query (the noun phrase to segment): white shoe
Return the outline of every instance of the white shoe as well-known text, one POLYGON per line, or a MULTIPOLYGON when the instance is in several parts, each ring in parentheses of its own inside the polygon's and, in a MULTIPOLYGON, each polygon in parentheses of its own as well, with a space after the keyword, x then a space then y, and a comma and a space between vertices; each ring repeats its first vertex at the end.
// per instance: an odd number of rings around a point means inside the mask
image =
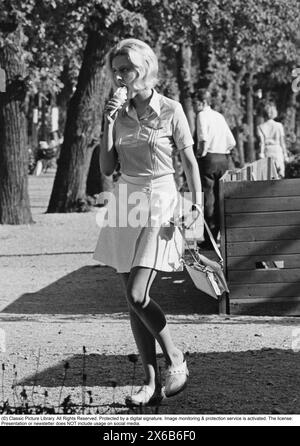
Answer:
POLYGON ((165 378, 166 378, 165 385, 162 389, 162 395, 168 398, 174 396, 183 391, 187 384, 187 380, 189 375, 188 367, 185 359, 179 366, 170 366, 167 368, 165 378))
POLYGON ((162 397, 161 388, 156 388, 153 392, 153 388, 148 385, 143 385, 138 391, 137 393, 126 397, 125 400, 125 404, 128 406, 135 406, 158 405, 162 401, 162 397))

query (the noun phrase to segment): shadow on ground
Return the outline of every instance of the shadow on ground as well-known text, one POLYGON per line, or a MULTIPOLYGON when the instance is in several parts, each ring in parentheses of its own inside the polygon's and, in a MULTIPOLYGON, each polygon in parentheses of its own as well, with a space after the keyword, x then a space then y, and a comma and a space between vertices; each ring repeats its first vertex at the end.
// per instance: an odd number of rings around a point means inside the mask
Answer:
MULTIPOLYGON (((124 312, 128 312, 120 277, 110 267, 102 267, 98 266, 85 266, 65 276, 36 292, 23 294, 15 301, 2 310, 2 313, 29 314, 106 314, 124 312)), ((166 273, 161 272, 157 275, 150 294, 157 302, 161 304, 165 312, 169 314, 188 314, 192 313, 207 314, 216 314, 218 310, 218 305, 216 300, 197 290, 186 272, 166 273)))
MULTIPOLYGON (((201 353, 191 352, 188 356, 188 365, 190 373, 189 384, 186 391, 176 398, 172 398, 160 408, 160 413, 189 414, 269 414, 273 413, 290 414, 300 414, 300 353, 289 350, 268 349, 240 352, 223 352, 201 353)), ((139 360, 134 374, 133 365, 129 361, 127 356, 90 354, 72 356, 67 361, 69 366, 66 374, 64 386, 69 387, 80 387, 82 383, 82 375, 84 369, 87 376, 86 385, 91 388, 95 386, 103 387, 103 392, 113 392, 112 382, 116 381, 117 387, 139 385, 143 380, 142 368, 139 360)), ((65 370, 65 361, 27 378, 17 384, 27 386, 37 385, 44 387, 61 387, 65 370)), ((162 368, 164 361, 160 355, 159 363, 162 368)), ((70 388, 64 391, 70 393, 70 388)))

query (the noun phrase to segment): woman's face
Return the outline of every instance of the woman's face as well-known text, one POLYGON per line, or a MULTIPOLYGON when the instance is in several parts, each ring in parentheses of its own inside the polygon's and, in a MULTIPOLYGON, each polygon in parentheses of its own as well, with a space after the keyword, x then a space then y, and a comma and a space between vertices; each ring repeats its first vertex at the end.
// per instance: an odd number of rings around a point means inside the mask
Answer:
POLYGON ((126 55, 117 55, 112 61, 112 70, 115 82, 118 87, 125 85, 128 89, 134 90, 133 83, 137 79, 138 75, 137 71, 126 55))

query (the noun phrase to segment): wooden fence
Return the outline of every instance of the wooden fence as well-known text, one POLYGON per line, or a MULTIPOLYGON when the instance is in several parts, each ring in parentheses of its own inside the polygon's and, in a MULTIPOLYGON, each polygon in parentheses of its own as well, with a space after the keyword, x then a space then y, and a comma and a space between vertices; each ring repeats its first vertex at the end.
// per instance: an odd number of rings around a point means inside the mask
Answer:
POLYGON ((230 292, 228 296, 223 296, 219 306, 220 312, 228 312, 232 314, 285 315, 300 315, 300 179, 278 179, 275 167, 271 159, 262 159, 238 171, 228 171, 220 180, 221 224, 221 249, 225 263, 225 270, 230 292))

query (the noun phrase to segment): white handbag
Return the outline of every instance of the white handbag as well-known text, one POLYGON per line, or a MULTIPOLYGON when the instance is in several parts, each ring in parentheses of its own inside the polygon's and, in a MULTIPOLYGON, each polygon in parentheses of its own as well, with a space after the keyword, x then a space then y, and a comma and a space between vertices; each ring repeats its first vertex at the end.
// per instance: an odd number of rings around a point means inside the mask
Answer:
MULTIPOLYGON (((197 251, 196 251, 190 255, 192 255, 192 261, 188 260, 185 258, 182 259, 183 263, 193 282, 196 288, 211 296, 217 300, 224 292, 229 292, 221 263, 216 262, 209 259, 197 251)), ((191 252, 190 248, 187 249, 191 252)))
POLYGON ((196 288, 216 299, 217 299, 225 292, 229 292, 223 270, 223 259, 219 249, 207 224, 204 219, 204 225, 206 229, 213 247, 219 259, 219 262, 211 260, 202 254, 201 255, 196 243, 195 244, 196 248, 190 248, 189 243, 185 236, 185 231, 187 228, 183 225, 177 225, 186 243, 186 249, 189 253, 189 257, 185 252, 182 261, 196 288))

